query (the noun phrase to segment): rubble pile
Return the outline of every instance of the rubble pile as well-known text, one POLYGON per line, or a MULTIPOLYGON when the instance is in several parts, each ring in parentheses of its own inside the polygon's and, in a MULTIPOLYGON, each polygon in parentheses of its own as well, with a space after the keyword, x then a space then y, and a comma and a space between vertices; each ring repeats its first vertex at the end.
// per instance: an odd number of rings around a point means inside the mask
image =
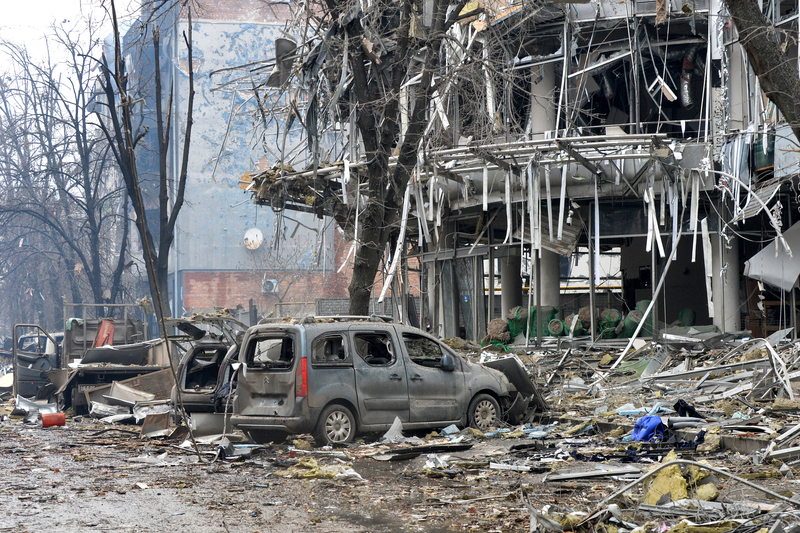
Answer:
MULTIPOLYGON (((81 427, 81 444, 119 442, 129 464, 154 467, 229 465, 286 483, 329 483, 351 492, 391 491, 389 479, 375 473, 390 467, 399 487, 418 487, 425 496, 412 508, 396 513, 409 523, 420 517, 456 529, 506 531, 602 531, 606 533, 727 533, 796 531, 799 526, 796 474, 800 459, 800 404, 796 380, 800 375, 800 342, 790 340, 788 330, 763 339, 686 329, 665 331, 656 340, 637 339, 630 349, 615 340, 575 341, 556 349, 508 345, 509 355, 454 341, 464 356, 476 362, 498 365, 510 356, 519 361, 538 390, 538 403, 521 422, 484 431, 453 425, 422 434, 405 430, 399 418, 388 432, 336 448, 313 447, 309 436, 292 437, 288 443, 254 444, 229 424, 224 413, 193 413, 187 425, 174 426, 175 408, 149 391, 116 381, 92 403, 88 417, 67 413, 60 423, 42 424, 58 406, 19 397, 8 403, 1 427, 7 435, 15 427, 58 433, 81 427)), ((492 338, 509 343, 508 330, 492 328, 492 338)), ((94 453, 85 447, 79 455, 89 457, 94 453)))

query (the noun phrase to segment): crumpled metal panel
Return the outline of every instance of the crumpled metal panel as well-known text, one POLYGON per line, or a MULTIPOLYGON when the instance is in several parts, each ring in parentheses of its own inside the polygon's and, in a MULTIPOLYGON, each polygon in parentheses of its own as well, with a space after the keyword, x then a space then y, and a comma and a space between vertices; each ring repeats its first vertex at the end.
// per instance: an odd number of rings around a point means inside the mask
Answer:
MULTIPOLYGON (((581 232, 580 228, 576 225, 571 226, 564 224, 562 234, 562 240, 558 240, 555 236, 551 242, 549 231, 549 226, 544 219, 541 228, 542 238, 542 248, 566 257, 571 256, 575 249, 581 232)), ((530 228, 526 226, 524 239, 525 243, 531 243, 531 235, 530 228)), ((521 232, 518 228, 513 235, 515 241, 519 241, 521 232)), ((554 231, 557 227, 557 218, 554 222, 554 231)))
POLYGON ((748 277, 758 280, 786 291, 790 291, 795 285, 800 273, 800 223, 796 223, 782 235, 793 252, 791 258, 786 252, 782 244, 775 240, 755 255, 745 262, 743 274, 748 277), (778 251, 776 256, 776 246, 778 251))

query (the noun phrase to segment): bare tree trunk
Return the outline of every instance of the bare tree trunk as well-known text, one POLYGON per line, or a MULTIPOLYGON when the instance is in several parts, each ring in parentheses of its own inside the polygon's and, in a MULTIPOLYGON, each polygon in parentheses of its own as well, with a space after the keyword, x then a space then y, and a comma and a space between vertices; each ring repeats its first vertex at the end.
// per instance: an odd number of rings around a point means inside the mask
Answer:
POLYGON ((162 334, 166 334, 163 318, 169 315, 168 288, 168 273, 169 251, 174 238, 175 225, 184 201, 192 126, 192 114, 194 95, 194 80, 192 66, 192 27, 191 10, 188 15, 188 35, 184 33, 184 41, 188 50, 189 93, 181 164, 173 197, 167 170, 167 159, 170 140, 171 106, 173 95, 171 91, 166 116, 162 107, 162 83, 161 79, 158 32, 154 32, 156 120, 158 131, 159 173, 159 227, 158 241, 155 240, 146 222, 144 204, 136 164, 136 146, 144 134, 133 130, 131 105, 137 100, 128 91, 126 69, 114 2, 111 2, 115 44, 114 72, 110 70, 104 58, 102 62, 103 89, 109 103, 110 128, 101 121, 101 126, 111 145, 126 184, 126 188, 139 221, 137 226, 143 245, 148 280, 162 334), (117 115, 117 91, 119 92, 120 111, 117 115))
POLYGON ((427 123, 426 112, 431 98, 433 74, 439 61, 440 47, 445 30, 453 23, 466 2, 461 1, 454 11, 454 18, 446 19, 448 1, 435 1, 433 5, 433 22, 426 45, 424 66, 408 126, 399 153, 397 163, 392 170, 389 166, 389 156, 396 138, 396 128, 400 120, 401 109, 399 99, 400 89, 406 78, 413 54, 408 37, 412 16, 410 2, 403 2, 397 51, 391 69, 391 96, 383 108, 378 108, 378 100, 370 92, 364 65, 370 63, 360 43, 363 32, 359 19, 355 19, 346 29, 357 45, 352 45, 350 57, 354 78, 354 86, 359 102, 365 105, 359 110, 358 123, 369 164, 369 201, 360 221, 362 230, 360 237, 361 245, 356 255, 353 274, 349 288, 350 296, 349 313, 356 315, 369 315, 369 298, 384 249, 396 231, 401 213, 401 202, 416 164, 419 147, 427 123), (379 109, 381 120, 377 122, 374 109, 379 109))
POLYGON ((767 20, 754 0, 726 0, 739 34, 739 42, 745 49, 763 90, 769 99, 774 102, 789 124, 797 139, 800 140, 800 78, 796 58, 789 57, 783 50, 777 36, 776 29, 767 20))

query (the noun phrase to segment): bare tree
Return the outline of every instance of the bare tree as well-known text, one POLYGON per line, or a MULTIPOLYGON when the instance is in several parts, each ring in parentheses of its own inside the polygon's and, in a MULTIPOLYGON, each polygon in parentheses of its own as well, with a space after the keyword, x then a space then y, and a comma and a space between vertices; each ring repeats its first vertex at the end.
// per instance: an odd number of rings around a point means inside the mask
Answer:
POLYGON ((6 76, 0 83, 0 120, 3 125, 4 140, 0 154, 0 165, 6 193, 0 204, 0 217, 4 230, 4 242, 39 242, 38 251, 29 254, 23 263, 13 249, 7 263, 30 272, 48 263, 56 281, 40 291, 59 304, 67 286, 72 302, 92 301, 96 303, 112 303, 118 300, 123 289, 123 273, 127 258, 128 217, 123 191, 116 184, 116 173, 110 158, 108 145, 94 124, 90 122, 95 73, 90 55, 100 45, 95 34, 96 29, 90 22, 88 32, 79 37, 63 28, 55 27, 50 43, 54 50, 66 54, 67 60, 55 65, 48 59, 38 62, 32 60, 23 47, 3 42, 2 49, 13 64, 13 76, 6 76))
MULTIPOLYGON (((191 134, 194 91, 192 64, 191 7, 188 8, 188 32, 182 35, 188 52, 189 91, 187 104, 186 125, 183 141, 181 163, 174 189, 168 172, 167 159, 169 153, 173 95, 171 83, 165 112, 160 63, 159 30, 157 25, 145 27, 143 33, 151 32, 155 59, 154 96, 156 109, 154 119, 157 126, 158 146, 158 199, 159 233, 156 240, 148 224, 140 177, 137 167, 137 148, 147 131, 140 125, 141 115, 146 112, 142 104, 142 96, 129 86, 128 67, 125 60, 115 3, 111 0, 110 5, 114 39, 114 53, 113 62, 110 66, 104 54, 101 60, 101 83, 107 109, 103 114, 98 113, 102 127, 123 177, 127 192, 137 216, 137 227, 144 251, 144 257, 152 294, 156 303, 156 312, 164 334, 163 317, 169 315, 167 291, 169 251, 173 241, 175 225, 184 201, 191 134)), ((151 9, 157 10, 158 6, 152 4, 151 9)))
MULTIPOLYGON (((305 4, 293 23, 299 34, 313 33, 309 46, 301 45, 296 52, 288 54, 288 67, 279 49, 275 75, 255 88, 279 84, 282 91, 289 86, 287 69, 295 56, 302 65, 299 76, 300 85, 307 93, 304 115, 300 110, 298 90, 287 90, 284 108, 288 116, 284 126, 287 132, 296 121, 306 129, 312 169, 320 167, 320 140, 323 129, 334 123, 349 124, 349 144, 358 147, 358 156, 367 163, 353 169, 357 192, 354 200, 348 203, 344 195, 330 189, 330 182, 317 178, 316 170, 283 178, 289 172, 291 155, 281 148, 276 168, 256 180, 255 188, 258 200, 280 209, 290 201, 315 213, 333 215, 343 231, 359 240, 349 287, 351 314, 368 314, 370 297, 376 274, 387 245, 398 236, 406 190, 428 140, 429 108, 438 89, 440 97, 452 80, 439 76, 447 30, 464 17, 461 13, 467 1, 434 0, 426 3, 422 18, 417 11, 417 3, 411 0, 372 2, 367 13, 361 11, 361 2, 325 0, 319 4, 305 4)), ((270 123, 268 95, 257 95, 263 122, 270 123)))

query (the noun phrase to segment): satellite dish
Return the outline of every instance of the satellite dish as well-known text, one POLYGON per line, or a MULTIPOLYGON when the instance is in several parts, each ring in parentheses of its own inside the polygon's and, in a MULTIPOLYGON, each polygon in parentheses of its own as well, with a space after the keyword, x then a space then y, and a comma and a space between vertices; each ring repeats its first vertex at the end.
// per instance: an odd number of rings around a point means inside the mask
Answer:
POLYGON ((251 250, 255 250, 259 248, 263 241, 263 235, 261 231, 257 228, 251 228, 246 231, 244 235, 244 244, 247 248, 251 250))

